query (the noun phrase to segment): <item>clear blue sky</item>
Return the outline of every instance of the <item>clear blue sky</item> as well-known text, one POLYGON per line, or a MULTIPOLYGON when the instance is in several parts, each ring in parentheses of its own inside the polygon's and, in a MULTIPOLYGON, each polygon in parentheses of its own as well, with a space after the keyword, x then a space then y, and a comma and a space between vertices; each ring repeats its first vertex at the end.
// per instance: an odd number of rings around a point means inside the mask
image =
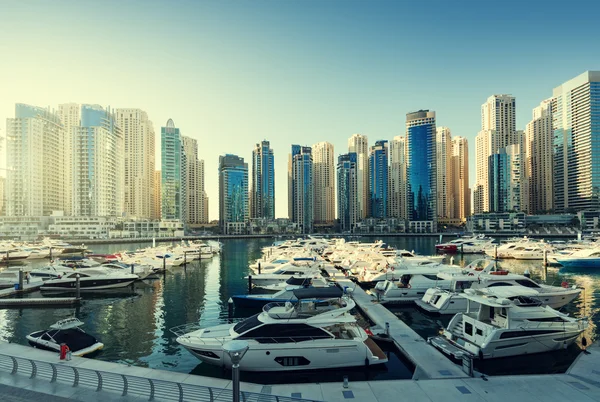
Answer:
POLYGON ((210 1, 3 1, 0 25, 0 120, 13 116, 15 101, 50 107, 65 102, 94 103, 116 107, 138 107, 148 112, 159 138, 160 128, 171 117, 184 134, 199 139, 201 157, 205 162, 211 219, 218 216, 217 166, 219 154, 235 153, 249 161, 253 145, 263 139, 270 140, 275 153, 276 173, 276 216, 287 215, 287 157, 292 143, 308 145, 324 140, 334 144, 336 155, 347 151, 347 138, 356 133, 368 134, 370 143, 404 133, 405 113, 420 109, 436 110, 438 126, 450 126, 453 135, 466 136, 470 143, 471 183, 474 179, 474 138, 480 127, 480 105, 493 93, 508 93, 517 97, 518 128, 523 129, 530 118, 532 108, 552 94, 552 88, 586 70, 600 70, 599 2, 509 1, 495 2, 455 1, 210 1))

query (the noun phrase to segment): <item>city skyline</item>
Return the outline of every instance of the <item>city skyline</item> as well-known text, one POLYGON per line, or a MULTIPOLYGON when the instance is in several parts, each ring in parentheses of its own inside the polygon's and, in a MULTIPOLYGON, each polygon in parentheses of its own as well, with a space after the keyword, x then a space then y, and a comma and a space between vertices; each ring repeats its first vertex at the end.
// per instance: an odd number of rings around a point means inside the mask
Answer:
MULTIPOLYGON (((251 161, 252 146, 263 137, 269 139, 275 154, 275 171, 285 172, 289 144, 302 140, 302 146, 328 140, 341 155, 347 150, 347 139, 356 132, 368 136, 371 144, 380 139, 390 141, 404 131, 404 114, 421 109, 436 110, 438 125, 451 128, 453 135, 465 137, 472 145, 480 126, 480 104, 493 93, 512 94, 517 100, 516 128, 523 131, 531 118, 531 110, 552 95, 552 88, 588 70, 598 70, 599 56, 587 50, 594 46, 589 20, 594 15, 550 8, 543 17, 534 4, 499 7, 493 14, 473 6, 433 2, 428 10, 420 10, 417 5, 382 2, 377 8, 356 2, 311 2, 270 5, 263 3, 229 5, 197 2, 172 9, 166 2, 151 2, 142 7, 131 4, 65 4, 30 1, 26 4, 12 3, 3 9, 6 21, 0 28, 2 39, 0 47, 12 60, 0 66, 0 75, 8 78, 0 102, 0 122, 13 116, 15 102, 45 107, 69 102, 97 104, 118 108, 138 108, 146 111, 156 130, 171 117, 186 134, 199 142, 198 158, 205 161, 207 197, 218 199, 218 157, 229 152, 251 161), (575 16, 582 22, 566 34, 530 48, 529 41, 514 38, 532 38, 546 27, 551 19, 575 16), (500 24, 511 21, 511 29, 503 34, 482 39, 489 24, 500 24), (85 28, 95 21, 107 21, 109 29, 101 35, 85 28), (88 43, 112 43, 104 58, 93 57, 97 48, 88 43), (171 29, 163 21, 164 14, 178 21, 178 29, 171 29), (40 46, 40 36, 50 43, 64 44, 58 53, 54 46, 40 46), (418 25, 432 18, 439 23, 425 29, 418 25), (32 7, 47 20, 43 25, 31 12, 32 7), (145 39, 138 48, 128 45, 139 36, 145 39), (416 35, 431 45, 423 48, 413 39, 416 35), (511 63, 488 63, 499 58, 507 59, 511 63), (563 57, 554 57, 559 46, 563 57), (439 58, 446 60, 437 68, 439 58), (355 29, 359 20, 363 29, 355 29)), ((286 176, 276 175, 276 217, 287 217, 286 176)), ((470 188, 476 180, 473 146, 470 158, 470 188)), ((218 209, 210 208, 210 220, 218 219, 218 209)), ((4 123, 0 135, 6 135, 4 123)))

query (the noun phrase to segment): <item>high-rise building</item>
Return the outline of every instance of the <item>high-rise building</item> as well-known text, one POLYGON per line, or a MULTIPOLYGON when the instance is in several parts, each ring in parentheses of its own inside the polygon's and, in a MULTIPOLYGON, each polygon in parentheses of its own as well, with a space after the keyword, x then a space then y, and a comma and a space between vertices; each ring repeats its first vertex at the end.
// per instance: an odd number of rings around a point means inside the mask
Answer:
POLYGON ((389 190, 388 204, 389 212, 387 216, 402 219, 407 219, 406 196, 406 155, 405 148, 406 144, 405 137, 396 135, 390 143, 390 147, 389 190))
POLYGON ((296 145, 292 145, 292 151, 289 160, 290 174, 288 194, 291 202, 290 218, 293 222, 298 224, 302 233, 310 233, 313 231, 314 213, 313 159, 311 147, 296 145))
POLYGON ((100 105, 81 105, 81 125, 75 129, 75 136, 73 146, 73 214, 79 216, 121 216, 124 212, 124 196, 123 137, 121 129, 116 123, 114 115, 110 109, 105 110, 100 105))
POLYGON ((368 170, 369 162, 369 156, 368 139, 367 135, 355 134, 348 139, 348 152, 357 154, 357 195, 360 218, 361 219, 367 218, 370 212, 369 207, 369 174, 368 170))
POLYGON ((67 196, 65 170, 68 163, 63 147, 68 147, 69 139, 66 134, 58 116, 49 110, 24 104, 15 104, 15 118, 7 118, 6 140, 7 169, 6 198, 7 206, 6 211, 8 216, 38 216, 49 215, 54 211, 65 211, 68 204, 66 200, 67 196))
POLYGON ((436 155, 437 159, 436 164, 437 169, 436 176, 437 214, 439 218, 446 218, 450 217, 450 205, 451 201, 450 196, 451 188, 451 184, 449 183, 451 155, 451 130, 447 127, 436 127, 436 155))
POLYGON ((450 167, 450 194, 450 218, 466 221, 466 217, 470 216, 471 206, 471 192, 469 186, 468 142, 466 138, 456 136, 452 138, 452 151, 450 167))
POLYGON ((525 198, 528 202, 523 207, 528 213, 533 214, 548 212, 553 210, 553 141, 552 118, 552 101, 549 99, 541 102, 540 106, 533 109, 533 120, 527 124, 525 134, 525 175, 527 179, 527 188, 522 188, 529 193, 525 198))
POLYGON ((81 116, 81 106, 76 103, 58 104, 58 116, 61 121, 65 131, 65 147, 64 151, 65 157, 65 215, 72 215, 73 211, 73 176, 74 168, 73 163, 74 159, 73 154, 73 148, 74 138, 76 137, 77 129, 80 125, 81 116))
POLYGON ((413 113, 408 113, 406 117, 406 129, 407 199, 408 217, 410 221, 427 222, 427 229, 432 231, 436 229, 437 221, 437 209, 436 188, 437 184, 436 125, 435 111, 421 110, 413 113))
POLYGON ((129 217, 146 218, 151 218, 153 209, 154 196, 155 150, 155 134, 152 122, 148 118, 147 113, 139 109, 116 109, 115 114, 117 124, 122 130, 124 141, 124 188, 125 212, 129 217))
POLYGON ((165 127, 161 127, 161 218, 164 220, 179 220, 183 222, 186 216, 185 209, 185 204, 186 196, 185 191, 186 187, 185 178, 185 162, 182 150, 182 140, 179 128, 176 128, 172 119, 169 119, 165 127))
POLYGON ((206 218, 207 200, 204 184, 204 161, 198 159, 198 144, 197 140, 186 136, 181 135, 182 145, 183 159, 185 166, 185 176, 183 180, 185 184, 185 209, 186 213, 185 220, 185 224, 199 224, 208 223, 206 218))
POLYGON ((327 142, 320 142, 312 145, 313 167, 314 199, 314 223, 331 224, 335 221, 335 163, 334 148, 332 144, 327 142))
POLYGON ((369 163, 369 195, 370 217, 377 218, 386 218, 388 211, 388 169, 389 149, 387 140, 379 140, 370 148, 369 163))
POLYGON ((553 89, 552 112, 554 139, 554 209, 558 212, 579 211, 587 209, 600 209, 600 145, 597 140, 600 136, 600 71, 587 71, 553 89))
POLYGON ((244 159, 235 155, 227 154, 219 157, 219 217, 222 233, 227 234, 246 234, 246 225, 249 217, 248 188, 248 164, 244 162, 244 159))
POLYGON ((2 216, 6 215, 5 206, 6 202, 5 201, 6 192, 5 194, 5 185, 6 181, 5 177, 0 176, 0 216, 2 216))
POLYGON ((154 200, 153 205, 152 220, 161 220, 161 196, 162 198, 161 189, 161 170, 155 170, 154 175, 154 189, 153 194, 154 200))
POLYGON ((359 219, 359 215, 357 193, 357 171, 357 157, 356 153, 352 152, 347 154, 343 154, 338 157, 337 171, 338 179, 337 183, 338 191, 337 203, 338 205, 338 217, 340 224, 340 228, 342 232, 351 232, 359 219))
POLYGON ((493 212, 500 212, 521 211, 521 190, 522 170, 520 146, 517 143, 504 148, 489 156, 489 183, 490 181, 489 200, 490 210, 493 212))
POLYGON ((476 138, 476 179, 474 195, 474 212, 478 213, 490 211, 489 156, 510 145, 519 144, 521 149, 523 149, 523 133, 516 130, 516 101, 512 95, 491 95, 481 107, 482 121, 482 128, 476 138))
POLYGON ((269 141, 263 140, 260 144, 256 144, 252 154, 252 179, 250 195, 250 214, 251 218, 260 218, 275 219, 274 164, 274 156, 273 149, 271 149, 269 141))

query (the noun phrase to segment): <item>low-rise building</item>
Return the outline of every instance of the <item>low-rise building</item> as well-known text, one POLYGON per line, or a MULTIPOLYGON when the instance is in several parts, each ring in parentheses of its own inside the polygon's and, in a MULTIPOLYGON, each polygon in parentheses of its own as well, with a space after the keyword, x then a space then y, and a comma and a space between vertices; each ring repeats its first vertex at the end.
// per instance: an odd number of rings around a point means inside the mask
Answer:
POLYGON ((54 235, 65 238, 88 239, 108 239, 110 230, 114 229, 117 224, 117 218, 104 216, 50 216, 51 223, 48 226, 46 234, 50 235, 54 235))
POLYGON ((467 230, 473 232, 478 232, 482 231, 487 232, 496 232, 507 231, 514 232, 525 231, 525 220, 526 216, 524 212, 507 212, 503 213, 486 213, 474 214, 467 219, 467 230))
POLYGON ((248 234, 296 234, 300 233, 300 228, 298 224, 293 222, 287 218, 270 219, 266 218, 255 218, 250 220, 247 228, 248 230, 248 234))
POLYGON ((184 224, 179 220, 131 220, 121 222, 115 230, 111 230, 109 234, 110 238, 147 238, 174 237, 184 237, 184 224))
POLYGON ((406 232, 406 222, 404 219, 396 218, 385 218, 381 219, 377 218, 366 218, 356 224, 354 232, 357 233, 389 233, 406 232))

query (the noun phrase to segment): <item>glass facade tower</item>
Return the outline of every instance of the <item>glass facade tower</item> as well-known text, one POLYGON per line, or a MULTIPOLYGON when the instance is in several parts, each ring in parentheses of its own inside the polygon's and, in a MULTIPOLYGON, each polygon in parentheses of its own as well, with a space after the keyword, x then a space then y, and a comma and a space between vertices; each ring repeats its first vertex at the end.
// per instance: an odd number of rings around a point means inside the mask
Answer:
POLYGON ((271 220, 275 219, 275 204, 274 181, 274 155, 269 142, 265 140, 255 146, 252 155, 252 167, 251 204, 251 218, 266 218, 271 220))
POLYGON ((219 157, 219 217, 222 233, 227 234, 241 234, 245 233, 245 226, 248 220, 249 215, 248 200, 248 164, 244 162, 244 159, 235 155, 228 154, 219 157))
POLYGON ((182 150, 182 140, 179 128, 176 128, 172 119, 168 119, 166 126, 161 128, 161 218, 165 220, 179 220, 183 221, 185 218, 184 208, 186 199, 185 192, 186 187, 184 182, 185 176, 185 161, 182 150))
POLYGON ((338 201, 338 217, 340 224, 340 229, 344 232, 353 231, 354 226, 359 218, 358 195, 357 189, 358 183, 357 160, 357 154, 353 152, 347 154, 343 154, 338 157, 337 171, 338 201))
POLYGON ((436 192, 436 127, 435 112, 427 110, 421 110, 416 112, 407 114, 406 121, 407 130, 406 134, 407 196, 408 216, 410 221, 432 221, 434 228, 437 217, 436 192))
POLYGON ((388 210, 388 162, 389 152, 387 140, 376 141, 375 145, 371 147, 369 158, 369 173, 370 177, 369 184, 369 196, 370 216, 374 218, 386 218, 388 210))
POLYGON ((312 148, 304 146, 292 145, 292 151, 290 157, 290 166, 291 172, 289 184, 290 188, 289 193, 292 206, 291 209, 291 220, 299 225, 302 233, 311 233, 313 229, 314 215, 313 170, 312 148))

